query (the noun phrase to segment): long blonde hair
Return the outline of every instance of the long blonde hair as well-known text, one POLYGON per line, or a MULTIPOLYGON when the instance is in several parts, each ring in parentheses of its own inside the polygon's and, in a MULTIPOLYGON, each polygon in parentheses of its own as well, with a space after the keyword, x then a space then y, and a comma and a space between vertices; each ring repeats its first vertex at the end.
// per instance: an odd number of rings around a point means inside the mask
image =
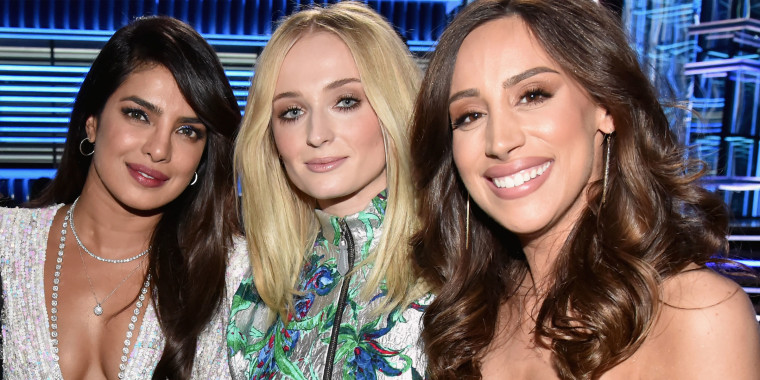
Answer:
POLYGON ((383 135, 386 153, 388 200, 382 237, 376 250, 361 264, 374 263, 361 297, 367 301, 384 280, 387 290, 383 311, 407 305, 426 291, 413 272, 408 239, 417 224, 411 175, 408 125, 421 74, 405 45, 387 22, 378 14, 363 4, 351 2, 341 2, 328 7, 305 10, 290 16, 282 22, 259 57, 249 93, 244 117, 235 148, 235 162, 242 186, 242 212, 249 248, 255 286, 263 301, 284 319, 293 306, 293 296, 298 293, 295 286, 306 253, 310 251, 319 227, 314 214, 315 201, 291 185, 280 163, 271 130, 272 100, 281 65, 290 48, 305 34, 321 31, 334 33, 348 46, 356 63, 366 95, 379 120, 383 135))

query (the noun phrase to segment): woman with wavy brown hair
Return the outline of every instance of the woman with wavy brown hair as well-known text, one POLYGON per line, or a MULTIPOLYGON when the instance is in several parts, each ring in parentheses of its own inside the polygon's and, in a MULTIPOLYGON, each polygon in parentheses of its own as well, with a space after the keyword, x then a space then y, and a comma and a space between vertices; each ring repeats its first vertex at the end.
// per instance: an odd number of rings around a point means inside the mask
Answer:
POLYGON ((685 150, 679 145, 653 89, 642 72, 618 22, 600 5, 590 0, 505 0, 475 2, 464 9, 444 32, 433 55, 417 101, 413 123, 413 171, 423 225, 413 240, 415 258, 423 277, 433 285, 438 297, 425 312, 423 333, 431 378, 596 379, 700 379, 713 378, 756 379, 760 376, 760 336, 751 303, 738 285, 705 267, 726 247, 727 213, 723 203, 696 183, 702 172, 701 164, 684 160, 685 150))

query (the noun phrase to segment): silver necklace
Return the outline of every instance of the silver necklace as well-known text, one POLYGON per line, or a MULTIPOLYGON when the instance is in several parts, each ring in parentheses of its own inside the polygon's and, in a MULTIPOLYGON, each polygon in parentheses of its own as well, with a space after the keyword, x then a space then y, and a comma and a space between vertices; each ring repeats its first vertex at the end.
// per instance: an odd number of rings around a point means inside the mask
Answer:
POLYGON ((145 250, 135 256, 129 258, 123 259, 110 259, 98 256, 89 250, 85 246, 80 239, 76 231, 74 223, 73 214, 76 205, 78 201, 79 197, 77 197, 68 211, 67 214, 70 215, 70 225, 72 233, 81 249, 88 253, 92 257, 100 261, 110 263, 125 263, 133 261, 142 257, 147 254, 151 250, 151 245, 145 250))
POLYGON ((102 306, 115 292, 128 279, 140 268, 142 263, 138 263, 138 265, 125 277, 121 281, 102 301, 98 301, 91 279, 88 273, 87 267, 83 257, 81 249, 79 251, 81 260, 84 268, 84 272, 88 281, 89 288, 95 300, 96 305, 93 309, 94 315, 98 316, 102 315, 103 311, 102 306))
MULTIPOLYGON (((72 219, 71 210, 66 213, 62 226, 61 235, 55 269, 51 297, 51 308, 50 312, 51 332, 51 340, 53 348, 53 357, 57 365, 59 361, 58 334, 57 328, 58 316, 57 318, 58 295, 60 276, 66 239, 66 228, 72 219)), ((150 274, 148 274, 141 289, 127 330, 119 366, 118 379, 125 379, 125 372, 129 354, 129 350, 137 321, 150 284, 150 274)))

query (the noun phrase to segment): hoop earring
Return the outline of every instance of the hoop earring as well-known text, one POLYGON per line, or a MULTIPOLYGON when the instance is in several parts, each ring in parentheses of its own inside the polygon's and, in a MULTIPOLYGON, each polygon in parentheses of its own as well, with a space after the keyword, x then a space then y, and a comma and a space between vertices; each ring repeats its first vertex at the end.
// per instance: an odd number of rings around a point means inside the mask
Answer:
POLYGON ((610 165, 610 156, 611 152, 610 147, 612 138, 611 134, 605 134, 604 143, 605 141, 606 146, 605 165, 603 181, 603 190, 601 204, 603 205, 605 202, 608 189, 609 167, 610 165))
POLYGON ((465 248, 469 250, 469 242, 470 226, 469 228, 470 220, 470 197, 469 193, 468 193, 466 205, 466 220, 465 241, 465 248))
POLYGON ((193 180, 189 185, 189 186, 193 186, 197 181, 198 180, 198 176, 197 172, 194 172, 194 176, 193 180))
POLYGON ((95 146, 95 144, 89 141, 86 137, 80 141, 79 148, 80 153, 85 157, 90 156, 94 154, 95 146), (87 153, 84 152, 83 145, 85 142, 86 141, 91 144, 92 144, 93 147, 91 152, 87 153))

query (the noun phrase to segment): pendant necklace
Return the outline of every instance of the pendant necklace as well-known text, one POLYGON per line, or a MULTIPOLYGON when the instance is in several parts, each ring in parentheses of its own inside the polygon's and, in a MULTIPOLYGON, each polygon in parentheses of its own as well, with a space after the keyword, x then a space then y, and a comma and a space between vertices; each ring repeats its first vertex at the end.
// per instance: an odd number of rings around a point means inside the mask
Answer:
POLYGON ((84 268, 85 275, 88 281, 89 288, 95 300, 95 306, 93 309, 93 313, 95 316, 99 316, 103 314, 103 310, 102 306, 121 286, 127 280, 142 266, 142 262, 139 262, 137 266, 125 277, 121 281, 102 301, 98 301, 91 279, 88 273, 87 267, 80 248, 79 252, 81 260, 84 268))
MULTIPOLYGON (((66 239, 67 228, 70 222, 73 231, 73 210, 78 198, 76 199, 65 215, 62 225, 61 234, 56 261, 51 297, 50 321, 51 335, 51 341, 53 348, 53 358, 57 365, 59 361, 58 334, 58 323, 57 309, 59 297, 58 292, 59 288, 60 278, 66 239)), ((136 303, 128 325, 123 347, 121 353, 118 376, 119 379, 124 379, 126 367, 129 356, 131 341, 134 335, 135 324, 137 323, 139 315, 149 289, 151 276, 147 274, 136 303)), ((135 260, 139 257, 134 257, 124 261, 116 261, 119 262, 127 262, 135 260)), ((96 315, 100 315, 97 313, 99 304, 97 304, 94 311, 96 315)), ((147 250, 139 255, 140 257, 150 250, 150 246, 147 250)), ((136 270, 136 269, 127 276, 128 279, 136 270)), ((116 291, 114 290, 106 299, 116 291)), ((99 312, 102 314, 102 307, 99 312)), ((126 277, 122 282, 126 281, 126 277)), ((121 282, 117 287, 121 286, 121 282)))

